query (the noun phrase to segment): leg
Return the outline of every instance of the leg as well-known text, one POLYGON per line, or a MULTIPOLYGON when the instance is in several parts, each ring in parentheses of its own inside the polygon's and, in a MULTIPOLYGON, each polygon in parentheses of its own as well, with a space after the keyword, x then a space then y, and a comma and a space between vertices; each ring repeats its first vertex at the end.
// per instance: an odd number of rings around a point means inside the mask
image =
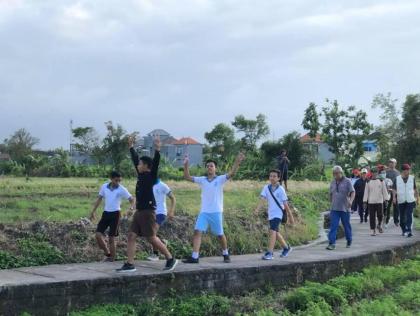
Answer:
POLYGON ((134 264, 134 258, 135 254, 136 242, 137 234, 133 232, 129 232, 128 236, 127 247, 127 254, 128 260, 126 261, 130 264, 134 264))
POLYGON ((110 236, 109 239, 109 250, 110 256, 112 260, 115 260, 116 256, 116 250, 115 237, 110 236))
POLYGON ((381 233, 382 231, 383 214, 384 205, 382 204, 378 204, 377 214, 378 222, 378 228, 381 233))
POLYGON ((368 208, 369 210, 370 224, 370 228, 375 234, 376 226, 376 205, 374 204, 369 204, 368 208))
POLYGON ((337 230, 338 228, 340 217, 339 211, 330 211, 330 230, 328 235, 329 243, 329 244, 334 245, 335 245, 336 241, 337 230))
POLYGON ((366 208, 364 211, 365 213, 364 218, 364 222, 367 222, 369 215, 369 206, 367 203, 366 208))
POLYGON ((391 208, 393 203, 392 198, 393 200, 393 196, 392 194, 390 195, 391 197, 386 206, 385 211, 385 224, 389 225, 390 218, 391 208))
POLYGON ((341 213, 340 215, 342 223, 343 223, 345 235, 347 242, 350 243, 352 242, 352 230, 350 222, 350 218, 351 216, 350 212, 339 212, 341 213))
POLYGON ((218 238, 223 251, 227 251, 228 248, 227 243, 227 239, 225 235, 219 235, 218 238))
POLYGON ((409 203, 400 203, 402 204, 398 204, 399 213, 400 219, 400 226, 403 234, 407 233, 406 220, 407 204, 409 203))
POLYGON ((109 250, 105 240, 105 236, 101 233, 100 232, 96 232, 96 240, 98 245, 100 249, 104 251, 105 256, 108 256, 110 253, 110 248, 109 250))
POLYGON ((393 206, 393 217, 394 223, 397 227, 399 224, 399 205, 397 200, 396 202, 393 206))
POLYGON ((356 205, 360 219, 361 224, 362 223, 364 218, 364 210, 363 201, 359 201, 361 200, 357 201, 356 205))
POLYGON ((413 201, 413 203, 408 203, 406 214, 406 228, 408 233, 412 233, 413 219, 413 213, 416 205, 413 201))
POLYGON ((147 237, 148 242, 156 249, 162 253, 165 257, 167 260, 172 259, 172 255, 169 251, 164 243, 156 236, 151 236, 153 237, 147 237))
POLYGON ((288 191, 287 180, 286 178, 284 181, 284 186, 286 191, 288 191))
POLYGON ((285 240, 282 235, 278 232, 276 232, 276 236, 278 241, 279 241, 280 244, 283 249, 288 247, 288 246, 285 240))

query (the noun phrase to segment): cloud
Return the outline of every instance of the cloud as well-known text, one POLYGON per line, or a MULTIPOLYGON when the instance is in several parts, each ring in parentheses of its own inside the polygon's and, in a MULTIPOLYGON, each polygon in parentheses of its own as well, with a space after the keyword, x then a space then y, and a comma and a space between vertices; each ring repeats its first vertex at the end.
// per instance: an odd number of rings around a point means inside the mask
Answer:
POLYGON ((76 125, 94 126, 104 131, 103 122, 110 120, 121 123, 128 130, 140 130, 143 134, 154 128, 165 128, 176 136, 192 136, 203 141, 203 134, 219 122, 230 122, 237 113, 254 116, 261 112, 265 113, 277 137, 291 130, 301 130, 300 124, 303 111, 311 100, 320 103, 327 97, 338 100, 345 105, 355 104, 369 111, 371 120, 376 121, 377 112, 370 112, 369 105, 374 93, 391 91, 395 97, 403 98, 406 93, 417 93, 420 74, 418 67, 420 25, 418 19, 420 5, 418 1, 338 1, 268 0, 260 1, 236 0, 224 1, 192 0, 70 1, 0 1, 0 39, 2 46, 0 53, 0 137, 4 138, 20 127, 26 127, 41 140, 41 147, 68 146, 68 121, 73 118, 76 125))

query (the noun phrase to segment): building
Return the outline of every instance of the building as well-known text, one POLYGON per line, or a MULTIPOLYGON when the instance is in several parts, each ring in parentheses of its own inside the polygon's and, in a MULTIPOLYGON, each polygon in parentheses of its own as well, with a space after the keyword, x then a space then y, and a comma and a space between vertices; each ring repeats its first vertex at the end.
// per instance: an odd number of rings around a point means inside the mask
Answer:
POLYGON ((0 151, 0 161, 11 161, 11 156, 7 153, 1 153, 0 151))
POLYGON ((185 155, 189 156, 191 166, 201 166, 203 162, 203 145, 191 137, 185 137, 177 139, 172 136, 166 131, 162 129, 157 129, 150 132, 136 143, 136 148, 138 152, 144 155, 152 156, 154 151, 154 137, 158 135, 160 138, 162 144, 161 149, 161 155, 171 164, 176 167, 182 167, 185 155))
POLYGON ((359 158, 358 164, 361 165, 368 165, 368 164, 377 162, 379 155, 379 149, 376 140, 364 140, 363 143, 364 152, 363 156, 359 158))
POLYGON ((311 138, 309 134, 304 134, 300 139, 300 140, 303 145, 313 156, 321 161, 326 164, 330 163, 335 159, 335 155, 330 151, 330 149, 329 145, 322 141, 321 135, 320 134, 316 134, 315 138, 311 138))

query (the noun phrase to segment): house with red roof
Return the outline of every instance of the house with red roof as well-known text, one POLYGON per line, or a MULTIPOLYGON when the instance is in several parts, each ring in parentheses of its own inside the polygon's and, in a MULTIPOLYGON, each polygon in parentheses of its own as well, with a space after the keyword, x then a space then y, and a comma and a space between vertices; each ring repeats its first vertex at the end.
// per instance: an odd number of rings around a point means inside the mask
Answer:
POLYGON ((319 134, 315 134, 317 135, 313 138, 308 134, 303 134, 305 135, 301 136, 300 140, 303 145, 314 157, 327 164, 331 163, 335 158, 335 155, 331 152, 329 148, 330 148, 328 144, 327 144, 322 140, 322 136, 319 134))

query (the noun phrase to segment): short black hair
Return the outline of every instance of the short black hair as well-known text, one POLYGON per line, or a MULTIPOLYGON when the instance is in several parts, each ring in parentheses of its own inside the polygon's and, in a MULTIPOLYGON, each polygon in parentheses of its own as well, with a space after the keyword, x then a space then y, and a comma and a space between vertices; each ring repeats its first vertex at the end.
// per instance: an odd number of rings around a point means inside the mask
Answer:
POLYGON ((112 171, 110 175, 110 177, 111 179, 118 178, 122 177, 121 173, 117 171, 112 171))
POLYGON ((270 170, 269 174, 274 173, 276 173, 280 179, 281 174, 280 170, 276 169, 271 169, 273 170, 270 170))
POLYGON ((144 164, 150 169, 151 169, 153 165, 153 161, 152 158, 151 158, 147 156, 143 156, 138 159, 144 163, 142 164, 144 164))
POLYGON ((217 167, 217 162, 216 161, 212 159, 208 159, 205 164, 207 167, 208 163, 214 163, 215 167, 217 167))

